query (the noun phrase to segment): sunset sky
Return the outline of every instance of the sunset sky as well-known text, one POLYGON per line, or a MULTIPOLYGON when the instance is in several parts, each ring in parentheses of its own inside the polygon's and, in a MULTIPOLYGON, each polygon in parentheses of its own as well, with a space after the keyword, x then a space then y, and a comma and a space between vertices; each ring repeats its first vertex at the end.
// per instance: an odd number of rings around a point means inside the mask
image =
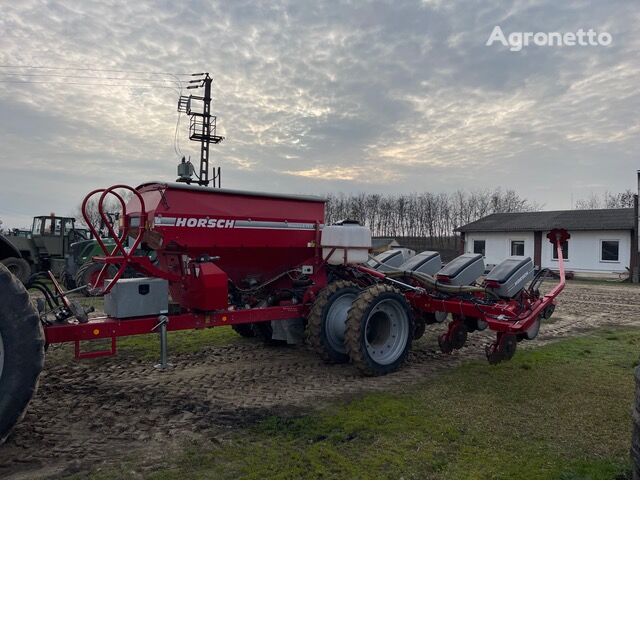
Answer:
POLYGON ((192 72, 209 71, 215 79, 215 111, 225 141, 213 151, 213 163, 222 165, 223 187, 318 194, 369 191, 392 193, 502 187, 514 189, 549 209, 571 207, 572 200, 605 190, 635 189, 640 159, 640 45, 640 14, 636 2, 572 0, 560 3, 543 0, 485 1, 398 0, 386 2, 313 1, 231 2, 74 1, 23 0, 3 4, 0 21, 0 217, 7 226, 26 225, 33 214, 72 212, 86 192, 96 187, 176 178, 177 146, 195 159, 197 147, 187 142, 187 121, 183 116, 174 145, 179 85, 192 72), (581 28, 609 32, 614 40, 609 47, 528 47, 518 52, 485 43, 496 24, 507 33, 517 31, 576 31, 581 28))

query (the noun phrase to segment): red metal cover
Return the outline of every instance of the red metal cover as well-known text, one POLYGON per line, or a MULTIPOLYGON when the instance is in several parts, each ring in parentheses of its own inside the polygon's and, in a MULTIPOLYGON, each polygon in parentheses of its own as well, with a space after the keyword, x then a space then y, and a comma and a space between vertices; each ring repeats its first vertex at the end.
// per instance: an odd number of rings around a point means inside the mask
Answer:
MULTIPOLYGON (((147 209, 153 213, 151 217, 154 230, 162 236, 161 265, 166 253, 180 253, 196 259, 204 254, 221 258, 216 263, 237 285, 247 278, 255 277, 263 281, 313 258, 317 226, 323 224, 325 201, 320 198, 213 189, 182 184, 149 183, 139 187, 147 209)), ((136 216, 140 206, 132 200, 127 207, 128 215, 136 216)))

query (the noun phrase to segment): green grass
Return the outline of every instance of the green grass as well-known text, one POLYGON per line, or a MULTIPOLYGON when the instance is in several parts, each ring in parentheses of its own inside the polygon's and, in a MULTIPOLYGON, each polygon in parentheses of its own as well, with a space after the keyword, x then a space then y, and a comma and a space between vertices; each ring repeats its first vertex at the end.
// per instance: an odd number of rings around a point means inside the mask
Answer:
MULTIPOLYGON (((231 327, 226 326, 207 329, 168 332, 168 349, 169 355, 195 353, 207 347, 226 345, 242 339, 231 327)), ((127 355, 146 360, 157 360, 159 356, 159 338, 157 334, 147 335, 131 336, 118 339, 118 352, 127 355)))
MULTIPOLYGON (((287 418, 272 416, 253 424, 239 425, 231 440, 205 448, 187 450, 176 459, 167 460, 163 468, 143 475, 153 478, 598 478, 623 478, 629 475, 630 410, 633 400, 633 371, 640 349, 640 330, 610 330, 518 353, 512 361, 493 368, 484 362, 464 364, 431 380, 397 392, 369 394, 335 406, 332 410, 287 418)), ((113 469, 105 475, 129 475, 132 469, 113 469)))

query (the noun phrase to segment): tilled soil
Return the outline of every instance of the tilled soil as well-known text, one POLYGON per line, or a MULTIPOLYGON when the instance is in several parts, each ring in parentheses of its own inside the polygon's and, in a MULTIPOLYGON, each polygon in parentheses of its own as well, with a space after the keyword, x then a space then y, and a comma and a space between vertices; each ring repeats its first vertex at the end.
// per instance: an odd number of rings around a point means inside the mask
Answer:
MULTIPOLYGON (((328 365, 302 347, 267 347, 252 339, 226 346, 209 348, 197 354, 171 356, 172 368, 162 373, 148 363, 121 356, 105 361, 75 361, 57 354, 46 363, 38 391, 25 418, 0 450, 0 477, 60 477, 81 474, 132 459, 139 470, 156 468, 165 456, 180 450, 188 442, 219 442, 232 437, 235 428, 248 425, 267 414, 292 414, 317 409, 362 392, 388 391, 427 379, 468 360, 484 358, 484 346, 490 342, 493 334, 472 334, 465 349, 447 356, 440 353, 436 342, 443 325, 430 328, 414 346, 407 364, 394 374, 378 378, 361 377, 350 365, 328 365)), ((548 341, 611 325, 640 326, 640 288, 615 285, 569 283, 559 299, 558 307, 551 321, 544 323, 537 341, 520 343, 518 347, 531 348, 548 341)))

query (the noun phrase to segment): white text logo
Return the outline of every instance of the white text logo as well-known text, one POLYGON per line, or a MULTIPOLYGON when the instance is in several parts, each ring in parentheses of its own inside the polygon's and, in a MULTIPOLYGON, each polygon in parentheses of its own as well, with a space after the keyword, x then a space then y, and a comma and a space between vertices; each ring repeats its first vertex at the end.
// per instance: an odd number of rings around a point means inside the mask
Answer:
POLYGON ((525 47, 533 45, 543 47, 562 46, 608 46, 612 44, 613 38, 611 34, 607 32, 598 33, 593 29, 580 29, 575 32, 511 32, 507 37, 500 26, 495 26, 485 45, 490 46, 497 42, 515 52, 520 51, 525 47))
POLYGON ((177 218, 176 221, 175 226, 179 227, 198 228, 216 228, 220 229, 225 228, 233 228, 235 220, 216 219, 212 219, 189 217, 191 218, 177 218))

